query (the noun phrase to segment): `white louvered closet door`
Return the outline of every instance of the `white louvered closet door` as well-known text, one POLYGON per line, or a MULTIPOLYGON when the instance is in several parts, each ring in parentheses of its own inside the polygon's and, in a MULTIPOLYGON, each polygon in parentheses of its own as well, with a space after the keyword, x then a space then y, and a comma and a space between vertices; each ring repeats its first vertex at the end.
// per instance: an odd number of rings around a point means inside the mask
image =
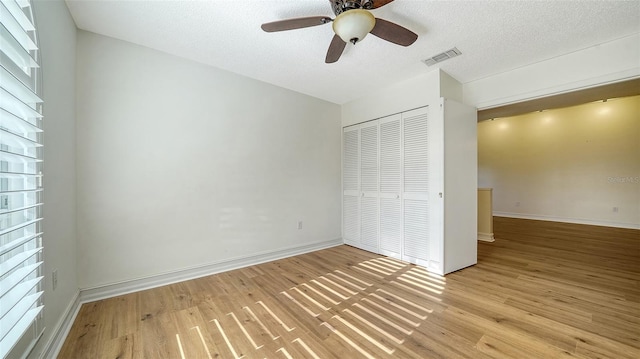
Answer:
POLYGON ((360 142, 359 135, 359 126, 351 126, 343 130, 343 238, 346 244, 355 246, 359 246, 360 238, 360 226, 359 195, 360 197, 359 184, 360 180, 359 175, 360 142))
POLYGON ((360 132, 360 236, 360 244, 362 249, 377 252, 379 248, 378 239, 379 214, 378 207, 379 176, 378 121, 372 121, 361 125, 360 132))
POLYGON ((428 111, 426 107, 415 110, 409 111, 402 114, 403 134, 403 219, 403 252, 402 259, 409 262, 428 267, 429 261, 429 231, 429 203, 428 199, 429 183, 428 179, 430 170, 429 162, 428 125, 428 111))
POLYGON ((380 249, 378 253, 400 259, 402 251, 402 157, 401 114, 379 119, 380 149, 380 188, 379 192, 380 224, 380 249))

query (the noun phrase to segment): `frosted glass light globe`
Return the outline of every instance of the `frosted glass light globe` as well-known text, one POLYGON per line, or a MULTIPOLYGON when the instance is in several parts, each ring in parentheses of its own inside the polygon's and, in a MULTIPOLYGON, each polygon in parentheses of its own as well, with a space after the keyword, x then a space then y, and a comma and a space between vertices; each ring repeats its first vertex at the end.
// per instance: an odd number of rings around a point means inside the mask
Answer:
POLYGON ((345 42, 351 42, 354 44, 362 40, 372 30, 375 25, 375 18, 369 11, 361 9, 352 9, 344 12, 338 15, 332 24, 334 32, 345 42))

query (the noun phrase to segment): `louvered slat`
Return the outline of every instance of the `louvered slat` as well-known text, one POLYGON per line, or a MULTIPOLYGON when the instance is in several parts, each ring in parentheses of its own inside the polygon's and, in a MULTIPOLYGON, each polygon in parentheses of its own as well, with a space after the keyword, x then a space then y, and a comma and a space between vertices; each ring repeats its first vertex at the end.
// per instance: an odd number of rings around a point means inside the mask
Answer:
POLYGON ((356 128, 344 130, 343 137, 343 191, 358 191, 358 163, 359 153, 358 146, 359 148, 358 129, 356 128))
POLYGON ((400 193, 401 189, 401 147, 400 124, 400 119, 380 124, 380 192, 396 194, 400 193))
POLYGON ((357 243, 359 240, 359 219, 358 196, 343 195, 343 236, 345 241, 353 243, 357 243))
POLYGON ((361 142, 360 146, 361 150, 360 171, 361 181, 361 186, 360 190, 364 192, 378 192, 378 134, 377 123, 361 129, 361 142))
POLYGON ((428 202, 420 200, 404 200, 404 254, 410 257, 426 261, 430 258, 428 256, 429 240, 428 211, 428 202))
POLYGON ((380 198, 380 248, 384 250, 399 254, 401 253, 401 234, 402 218, 401 203, 400 199, 392 198, 380 198))
POLYGON ((404 192, 428 193, 428 175, 429 171, 428 160, 428 145, 427 141, 428 127, 428 120, 426 112, 423 114, 410 117, 404 119, 404 192))
POLYGON ((361 235, 360 242, 364 245, 370 248, 378 248, 378 198, 374 197, 362 197, 360 210, 361 214, 361 235))

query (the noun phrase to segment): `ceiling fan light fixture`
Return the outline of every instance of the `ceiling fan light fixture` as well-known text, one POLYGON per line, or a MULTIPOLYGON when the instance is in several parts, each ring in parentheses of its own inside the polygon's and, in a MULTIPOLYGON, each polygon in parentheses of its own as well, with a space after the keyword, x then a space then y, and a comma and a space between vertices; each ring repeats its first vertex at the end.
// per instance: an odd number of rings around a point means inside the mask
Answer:
POLYGON ((376 20, 374 16, 369 11, 361 9, 354 9, 352 10, 346 11, 338 15, 333 22, 332 26, 335 33, 345 42, 351 42, 354 44, 360 41, 374 28, 376 20))

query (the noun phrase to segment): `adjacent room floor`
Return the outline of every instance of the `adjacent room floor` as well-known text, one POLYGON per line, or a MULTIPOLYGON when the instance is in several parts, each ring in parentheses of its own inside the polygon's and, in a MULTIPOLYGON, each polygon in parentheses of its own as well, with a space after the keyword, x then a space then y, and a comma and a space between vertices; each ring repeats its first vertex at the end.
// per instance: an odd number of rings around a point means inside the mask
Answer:
POLYGON ((425 269, 347 246, 342 246, 83 305, 58 358, 395 358, 640 358, 640 231, 517 219, 495 218, 495 243, 479 243, 478 264, 443 277, 429 273, 425 269))

